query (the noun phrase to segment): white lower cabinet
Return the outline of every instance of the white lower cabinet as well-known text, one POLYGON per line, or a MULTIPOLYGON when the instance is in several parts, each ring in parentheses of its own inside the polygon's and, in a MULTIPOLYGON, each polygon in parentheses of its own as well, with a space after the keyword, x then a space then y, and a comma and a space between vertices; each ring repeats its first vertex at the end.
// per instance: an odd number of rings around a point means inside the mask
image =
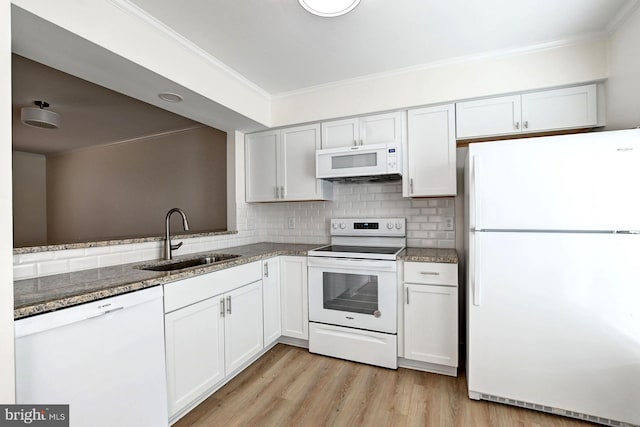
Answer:
POLYGON ((279 258, 275 257, 262 261, 263 301, 263 339, 265 347, 276 341, 281 335, 281 291, 279 269, 279 258))
POLYGON ((225 375, 224 362, 224 319, 220 315, 222 307, 220 298, 213 297, 165 315, 165 329, 167 376, 169 412, 170 417, 187 406, 223 379, 225 375))
POLYGON ((255 262, 175 282, 165 285, 165 337, 169 419, 174 419, 209 393, 213 392, 222 382, 263 350, 263 331, 261 263, 255 262))
POLYGON ((309 336, 308 327, 308 300, 307 277, 307 261, 306 257, 296 256, 281 256, 280 261, 281 291, 282 327, 282 336, 304 340, 308 340, 309 336))
POLYGON ((458 300, 457 277, 457 264, 450 264, 405 262, 403 292, 404 290, 404 358, 411 360, 452 368, 458 368, 458 300))
POLYGON ((224 319, 225 341, 225 374, 229 375, 261 351, 263 347, 262 281, 257 281, 224 295, 225 307, 224 319))

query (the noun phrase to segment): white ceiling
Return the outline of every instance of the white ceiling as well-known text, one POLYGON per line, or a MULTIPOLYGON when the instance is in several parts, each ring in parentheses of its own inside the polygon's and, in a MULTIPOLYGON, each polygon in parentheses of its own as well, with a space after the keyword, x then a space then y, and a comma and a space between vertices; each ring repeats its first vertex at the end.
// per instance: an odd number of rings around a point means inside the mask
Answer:
POLYGON ((458 0, 362 0, 359 6, 347 15, 335 18, 321 18, 308 13, 294 0, 191 0, 187 3, 173 0, 119 0, 132 3, 266 91, 275 94, 399 69, 499 51, 524 49, 543 44, 565 42, 602 35, 638 0, 488 0, 480 1, 458 0))

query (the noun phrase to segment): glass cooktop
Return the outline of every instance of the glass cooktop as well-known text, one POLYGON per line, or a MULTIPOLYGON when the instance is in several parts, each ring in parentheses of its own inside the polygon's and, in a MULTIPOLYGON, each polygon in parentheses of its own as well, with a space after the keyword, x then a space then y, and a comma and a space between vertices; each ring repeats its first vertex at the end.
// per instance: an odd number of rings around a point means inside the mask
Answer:
POLYGON ((401 250, 401 247, 383 247, 361 246, 333 245, 329 245, 312 250, 311 252, 321 252, 344 253, 374 254, 380 254, 391 255, 395 254, 401 250))

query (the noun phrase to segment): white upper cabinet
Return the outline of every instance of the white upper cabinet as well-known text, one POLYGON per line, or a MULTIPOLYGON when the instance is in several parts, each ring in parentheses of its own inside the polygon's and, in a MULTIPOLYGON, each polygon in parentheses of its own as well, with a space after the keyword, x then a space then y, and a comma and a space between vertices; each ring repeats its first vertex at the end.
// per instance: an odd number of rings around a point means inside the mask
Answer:
POLYGON ((348 146, 396 143, 400 145, 402 141, 402 112, 394 112, 392 113, 387 113, 334 121, 322 123, 322 149, 348 146))
POLYGON ((276 130, 246 135, 245 149, 246 198, 248 202, 271 201, 277 198, 279 194, 278 181, 278 152, 280 144, 280 131, 276 130))
POLYGON ((598 121, 597 113, 596 84, 586 86, 574 87, 547 91, 522 94, 522 126, 524 132, 531 132, 569 128, 596 126, 598 121))
POLYGON ((597 105, 597 88, 596 84, 528 93, 510 96, 497 97, 465 102, 456 103, 456 117, 457 138, 462 139, 515 134, 597 126, 598 122, 597 105))
POLYGON ((332 196, 332 183, 316 179, 315 160, 315 151, 320 148, 320 124, 314 124, 247 135, 245 140, 246 190, 246 202, 292 201, 315 200, 330 200, 332 196))
POLYGON ((520 131, 521 111, 521 95, 515 95, 457 103, 456 105, 457 123, 457 136, 459 139, 477 137, 481 136, 510 134, 520 131))
POLYGON ((404 186, 405 191, 403 195, 408 197, 451 196, 456 194, 456 151, 454 105, 449 103, 448 105, 408 110, 407 171, 404 186))
POLYGON ((402 112, 394 112, 392 113, 381 114, 362 117, 359 119, 360 129, 360 144, 382 144, 395 143, 400 145, 402 141, 402 112))
POLYGON ((322 123, 322 148, 333 148, 358 145, 360 140, 358 118, 353 118, 351 119, 346 119, 322 123))

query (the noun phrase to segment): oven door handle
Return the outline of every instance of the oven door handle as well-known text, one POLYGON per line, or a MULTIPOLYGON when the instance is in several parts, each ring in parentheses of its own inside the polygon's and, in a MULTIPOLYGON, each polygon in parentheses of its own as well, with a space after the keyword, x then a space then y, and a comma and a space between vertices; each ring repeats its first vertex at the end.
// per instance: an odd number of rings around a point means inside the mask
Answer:
POLYGON ((333 269, 367 270, 370 271, 397 271, 397 265, 396 261, 367 260, 321 257, 308 257, 308 265, 310 268, 317 267, 333 269))

